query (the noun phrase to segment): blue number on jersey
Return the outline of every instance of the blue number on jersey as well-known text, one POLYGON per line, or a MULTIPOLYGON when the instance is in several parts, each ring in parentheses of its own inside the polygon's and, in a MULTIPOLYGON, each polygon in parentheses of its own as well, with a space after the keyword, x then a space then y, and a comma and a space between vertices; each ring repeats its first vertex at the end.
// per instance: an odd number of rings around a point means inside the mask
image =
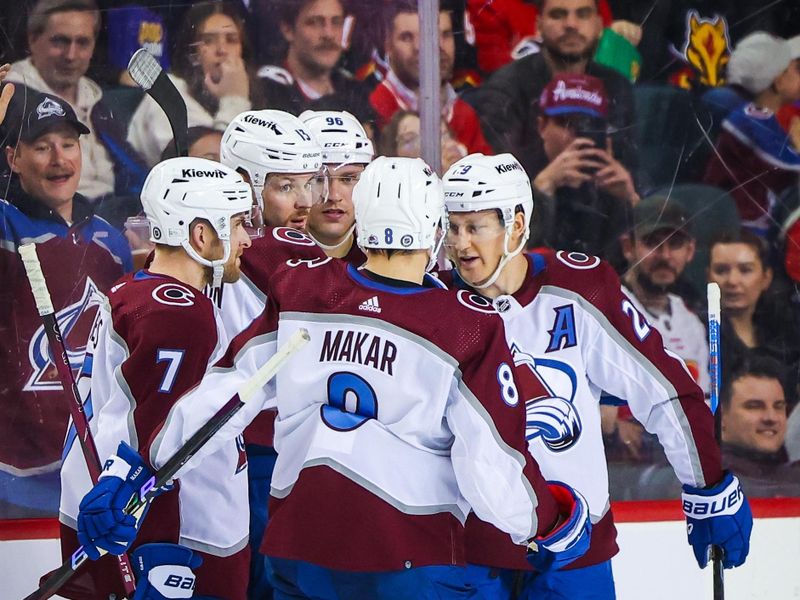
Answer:
POLYGON ((328 380, 328 404, 321 407, 321 417, 324 423, 333 429, 341 431, 352 431, 370 419, 377 418, 378 404, 376 395, 373 389, 365 379, 351 372, 338 372, 331 375, 328 380), (355 402, 353 412, 348 412, 346 404, 348 394, 353 394, 355 402))

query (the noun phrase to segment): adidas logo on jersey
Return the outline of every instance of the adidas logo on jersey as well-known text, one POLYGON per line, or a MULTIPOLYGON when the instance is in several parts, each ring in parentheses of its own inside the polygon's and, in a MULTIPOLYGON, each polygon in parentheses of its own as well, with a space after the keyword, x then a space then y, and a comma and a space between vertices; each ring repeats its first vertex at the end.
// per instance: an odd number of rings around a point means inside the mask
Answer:
POLYGON ((382 309, 380 308, 378 298, 377 296, 373 296, 373 297, 361 303, 358 308, 360 310, 377 313, 380 313, 382 309))

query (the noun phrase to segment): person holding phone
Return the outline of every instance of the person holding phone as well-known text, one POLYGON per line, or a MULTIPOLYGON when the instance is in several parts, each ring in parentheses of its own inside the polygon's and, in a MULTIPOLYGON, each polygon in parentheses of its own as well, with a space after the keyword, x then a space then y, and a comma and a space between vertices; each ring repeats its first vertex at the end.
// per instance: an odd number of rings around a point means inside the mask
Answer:
POLYGON ((619 239, 629 228, 631 209, 640 200, 631 173, 613 156, 608 117, 608 98, 603 81, 590 75, 557 73, 545 87, 540 97, 537 125, 548 160, 548 165, 533 177, 534 202, 537 212, 529 245, 580 251, 607 259, 617 268, 624 264, 619 239))

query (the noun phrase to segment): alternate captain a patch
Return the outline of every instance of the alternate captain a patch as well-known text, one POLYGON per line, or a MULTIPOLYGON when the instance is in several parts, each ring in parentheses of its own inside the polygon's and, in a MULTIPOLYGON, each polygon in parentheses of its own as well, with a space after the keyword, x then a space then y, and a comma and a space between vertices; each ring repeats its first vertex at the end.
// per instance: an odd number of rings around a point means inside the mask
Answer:
POLYGON ((577 340, 573 305, 570 304, 553 308, 556 314, 552 328, 548 332, 550 335, 550 342, 545 352, 552 352, 576 346, 577 340))

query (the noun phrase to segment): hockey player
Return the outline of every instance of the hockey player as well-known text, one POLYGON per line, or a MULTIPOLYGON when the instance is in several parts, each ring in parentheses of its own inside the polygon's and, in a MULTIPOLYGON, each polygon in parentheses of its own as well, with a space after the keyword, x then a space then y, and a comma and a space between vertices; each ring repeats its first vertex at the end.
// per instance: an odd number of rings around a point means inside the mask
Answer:
MULTIPOLYGON (((251 244, 245 227, 252 203, 251 188, 232 170, 206 159, 172 158, 153 167, 140 196, 151 227, 151 241, 157 245, 150 268, 125 277, 114 286, 97 314, 80 383, 89 383, 87 410, 95 412, 91 424, 100 457, 110 457, 97 485, 85 496, 91 486, 78 443, 73 438, 65 449, 60 516, 62 527, 62 552, 66 558, 76 549, 74 528, 89 557, 97 559, 103 533, 93 518, 109 507, 110 491, 124 480, 126 485, 139 485, 149 477, 149 462, 158 448, 163 421, 194 410, 177 400, 198 382, 223 353, 228 343, 212 302, 202 292, 203 287, 237 280, 241 254, 251 244)), ((246 463, 241 443, 231 440, 205 459, 201 467, 182 476, 176 486, 154 500, 139 532, 132 562, 139 575, 135 600, 188 597, 185 588, 165 586, 158 578, 168 574, 191 583, 196 575, 195 597, 219 600, 244 600, 249 556, 246 463), (220 521, 218 511, 224 504, 227 517, 220 521)), ((106 557, 69 590, 59 592, 72 599, 123 597, 113 561, 106 557)), ((126 517, 120 526, 133 528, 132 517, 126 517)))
POLYGON ((355 221, 352 197, 354 187, 366 166, 374 157, 373 145, 360 122, 350 113, 343 111, 306 111, 299 117, 311 131, 322 149, 322 159, 327 171, 328 191, 326 202, 317 204, 311 208, 305 232, 323 249, 327 256, 340 258, 357 267, 362 265, 366 259, 355 239, 355 221))
MULTIPOLYGON (((587 499, 593 524, 591 549, 566 570, 537 575, 528 582, 525 598, 615 598, 610 558, 619 550, 609 505, 608 478, 600 428, 599 396, 602 390, 627 401, 634 416, 651 432, 657 434, 677 477, 684 485, 683 503, 689 529, 689 540, 701 569, 707 564, 710 544, 721 546, 725 568, 741 565, 747 557, 752 517, 737 478, 721 469, 720 452, 713 435, 713 419, 700 390, 679 358, 664 350, 663 340, 621 291, 620 281, 609 265, 595 257, 573 252, 523 254, 533 208, 530 183, 519 163, 509 153, 490 157, 476 153, 456 162, 443 177, 449 224, 446 245, 457 270, 450 273, 456 287, 472 290, 491 300, 506 323, 507 340, 516 364, 528 367, 550 389, 550 397, 528 404, 527 434, 530 449, 546 476, 575 486, 587 499), (727 509, 713 516, 707 511, 714 503, 727 505, 727 509)), ((486 552, 487 543, 469 544, 467 558, 471 563, 498 566, 486 552)))
MULTIPOLYGON (((538 546, 535 560, 556 565, 574 560, 588 545, 588 521, 583 500, 563 484, 546 484, 525 447, 523 401, 544 392, 530 372, 516 368, 505 342, 502 322, 488 303, 472 293, 446 291, 424 274, 438 250, 443 209, 440 181, 422 160, 379 158, 367 167, 354 191, 358 239, 368 258, 362 270, 340 261, 286 263, 271 275, 267 309, 261 319, 233 342, 225 358, 185 400, 196 406, 192 419, 208 418, 216 408, 201 399, 210 396, 222 401, 293 332, 303 326, 312 339, 257 398, 267 403, 276 393, 278 414, 275 441, 279 454, 272 486, 272 514, 261 549, 273 559, 275 598, 389 598, 472 597, 473 590, 462 584, 464 522, 470 510, 507 532, 522 549, 534 538, 538 546)), ((169 418, 152 463, 158 468, 194 431, 181 419, 169 418)), ((200 465, 260 407, 245 406, 184 468, 200 465)), ((112 529, 107 541, 124 543, 127 535, 112 529)), ((126 501, 131 493, 119 484, 115 501, 126 501)))

